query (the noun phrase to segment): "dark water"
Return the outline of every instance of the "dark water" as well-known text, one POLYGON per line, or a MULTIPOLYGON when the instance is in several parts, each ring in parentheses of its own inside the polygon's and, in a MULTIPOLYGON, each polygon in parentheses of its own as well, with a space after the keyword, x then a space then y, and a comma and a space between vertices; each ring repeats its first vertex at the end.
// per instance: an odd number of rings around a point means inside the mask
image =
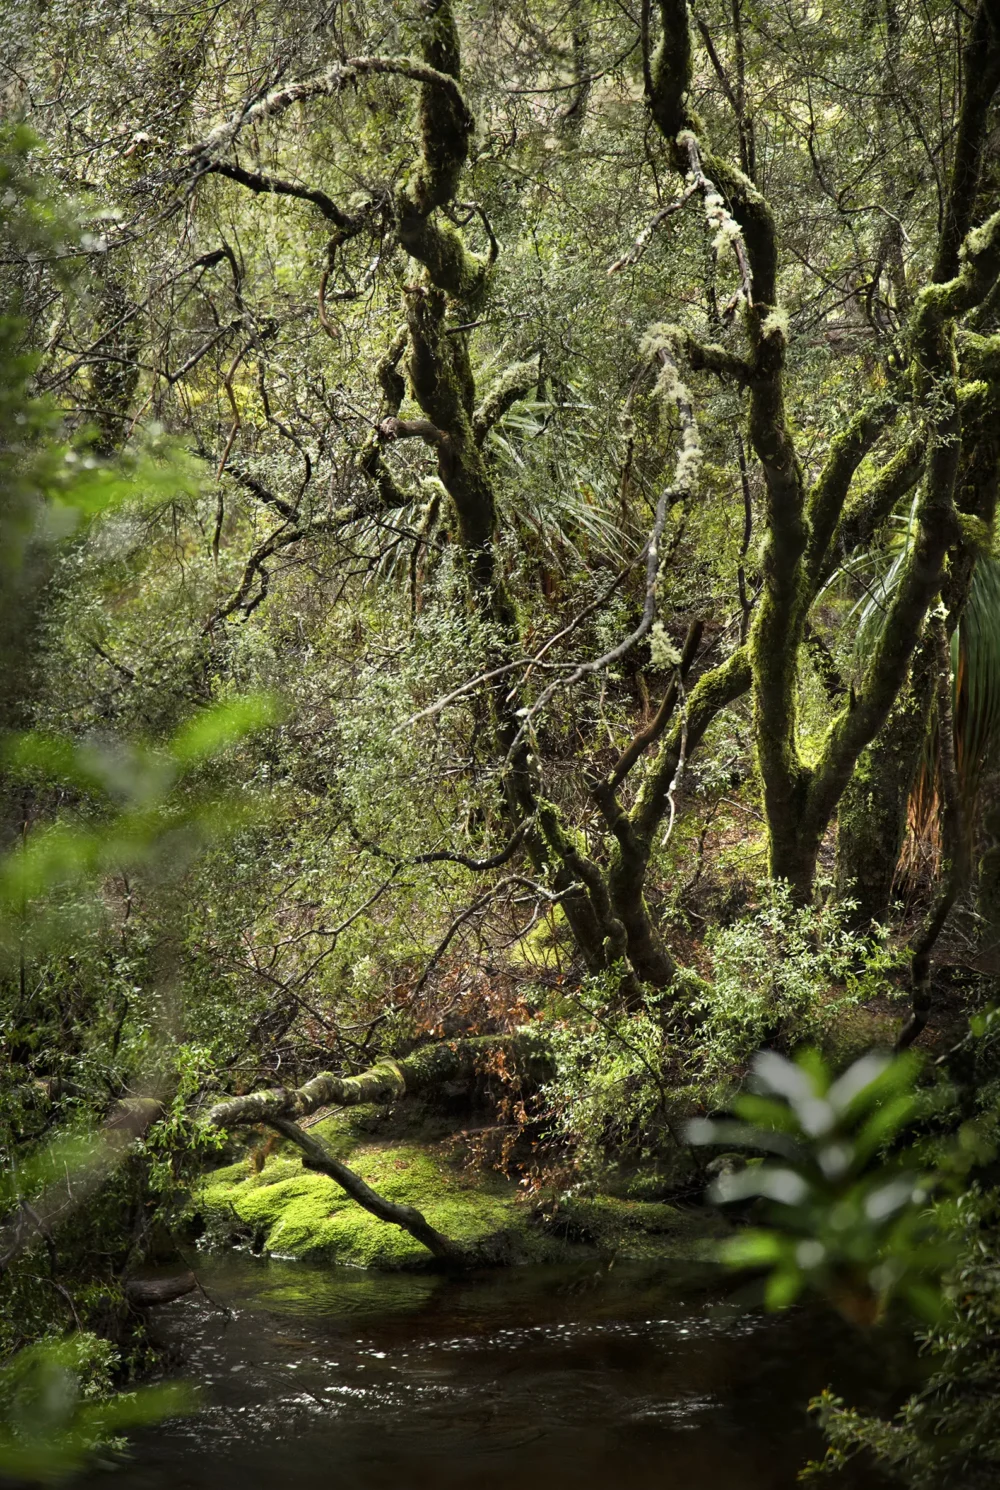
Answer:
MULTIPOLYGON (((810 1395, 829 1383, 863 1405, 886 1407, 895 1372, 890 1346, 864 1341, 835 1319, 800 1311, 776 1318, 728 1308, 717 1275, 691 1270, 522 1269, 461 1281, 425 1276, 388 1276, 231 1256, 205 1264, 199 1272, 208 1294, 234 1311, 229 1319, 195 1295, 157 1312, 156 1333, 184 1354, 184 1375, 203 1385, 202 1413, 136 1440, 131 1462, 115 1473, 91 1476, 93 1490, 389 1490, 654 1490, 781 1490, 795 1485, 797 1469, 823 1446, 804 1409, 810 1395)), ((831 1485, 866 1490, 877 1482, 853 1469, 831 1485)))

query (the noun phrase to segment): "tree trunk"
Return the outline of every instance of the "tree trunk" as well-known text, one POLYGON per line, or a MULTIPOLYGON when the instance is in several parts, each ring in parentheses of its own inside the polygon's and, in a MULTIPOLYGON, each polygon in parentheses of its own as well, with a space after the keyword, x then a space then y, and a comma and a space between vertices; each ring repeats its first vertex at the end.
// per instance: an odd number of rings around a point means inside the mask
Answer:
POLYGON ((858 931, 887 918, 895 876, 906 833, 908 805, 924 747, 933 687, 933 646, 926 638, 918 650, 908 685, 894 707, 887 722, 870 747, 862 755, 839 807, 836 874, 837 897, 858 902, 849 922, 858 931))

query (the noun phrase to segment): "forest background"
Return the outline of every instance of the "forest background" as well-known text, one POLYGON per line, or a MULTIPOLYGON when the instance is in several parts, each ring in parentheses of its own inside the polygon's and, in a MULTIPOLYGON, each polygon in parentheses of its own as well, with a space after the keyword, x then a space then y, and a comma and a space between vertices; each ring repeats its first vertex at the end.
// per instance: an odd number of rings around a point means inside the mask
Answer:
POLYGON ((890 1212, 905 1230, 824 1241, 837 1186, 800 1225, 823 1256, 759 1241, 780 1301, 810 1282, 864 1317, 919 1276, 934 1296, 935 1387, 888 1425, 827 1404, 832 1464, 871 1447, 912 1485, 993 1471, 1000 1448, 984 1381, 993 1381, 996 1053, 992 1006, 1000 940, 1000 819, 993 810, 1000 720, 1000 559, 996 551, 1000 278, 997 124, 1000 6, 924 0, 838 6, 773 0, 334 5, 214 2, 175 6, 7 4, 4 23, 2 175, 3 869, 3 1348, 10 1356, 73 1325, 102 1381, 130 1339, 128 1278, 190 1215, 191 1189, 232 1130, 263 1121, 282 1132, 375 1068, 383 1085, 427 1048, 485 1052, 496 1110, 477 1159, 518 1177, 529 1199, 587 1191, 613 1166, 653 1171, 669 1194, 696 1201, 706 1179, 684 1124, 734 1105, 756 1051, 824 1053, 801 1071, 820 1099, 835 1072, 873 1048, 929 1048, 930 1063, 865 1067, 882 1125, 850 1173, 876 1182, 904 1151, 936 1178, 890 1212), (928 1219, 965 1250, 924 1256, 911 1226, 928 1219), (532 1084, 516 1059, 527 1031, 546 1048, 546 1076, 532 1084))

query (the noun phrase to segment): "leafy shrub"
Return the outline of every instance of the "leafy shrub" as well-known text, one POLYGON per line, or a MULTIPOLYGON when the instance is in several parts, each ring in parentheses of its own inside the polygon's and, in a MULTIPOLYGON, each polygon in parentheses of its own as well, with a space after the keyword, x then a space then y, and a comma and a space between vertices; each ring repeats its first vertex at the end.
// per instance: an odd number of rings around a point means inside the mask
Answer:
POLYGON ((574 998, 579 1016, 553 1027, 550 1043, 558 1074, 541 1093, 550 1110, 552 1136, 573 1146, 579 1172, 587 1178, 595 1172, 608 1152, 630 1146, 647 1155, 655 1149, 658 1136, 670 1127, 669 1106, 677 1104, 677 1092, 668 1090, 666 1064, 669 1048, 657 1002, 651 999, 643 1009, 627 1012, 615 1007, 604 979, 589 979, 574 998))
POLYGON ((719 930, 708 940, 713 959, 710 985, 692 1007, 702 1016, 700 1060, 708 1073, 740 1065, 762 1046, 775 1044, 788 1049, 817 1040, 841 1012, 866 1000, 878 986, 878 977, 891 963, 890 953, 877 939, 859 937, 844 925, 851 903, 829 901, 819 907, 795 905, 785 884, 773 885, 768 903, 752 916, 719 930))
POLYGON ((935 1207, 935 1220, 957 1254, 943 1281, 944 1310, 920 1339, 927 1373, 922 1385, 891 1420, 862 1412, 828 1390, 810 1404, 829 1442, 825 1457, 802 1474, 805 1480, 838 1470, 859 1453, 871 1454, 898 1481, 916 1490, 953 1486, 966 1490, 992 1490, 1000 1472, 1000 1282, 996 1260, 1000 1252, 1000 1192, 995 1188, 998 1117, 1000 1017, 995 1009, 974 1016, 969 1033, 951 1055, 955 1074, 961 1073, 966 1088, 951 1091, 952 1107, 939 1115, 947 1131, 922 1143, 921 1148, 950 1179, 935 1207), (966 1122, 971 1096, 976 1116, 966 1122), (976 1165, 978 1178, 970 1183, 969 1168, 976 1165))
POLYGON ((125 1393, 114 1393, 112 1375, 117 1356, 110 1344, 87 1332, 79 1332, 67 1339, 42 1341, 21 1350, 0 1371, 0 1475, 33 1484, 55 1484, 83 1467, 98 1450, 121 1446, 117 1435, 125 1429, 140 1427, 191 1410, 194 1395, 187 1386, 166 1384, 125 1393))

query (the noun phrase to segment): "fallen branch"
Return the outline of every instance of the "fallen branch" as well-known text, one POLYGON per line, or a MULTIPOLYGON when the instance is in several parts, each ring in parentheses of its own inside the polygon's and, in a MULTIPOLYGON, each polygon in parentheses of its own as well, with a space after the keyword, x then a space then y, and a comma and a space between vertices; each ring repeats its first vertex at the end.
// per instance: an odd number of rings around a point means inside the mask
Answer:
POLYGON ((267 1124, 297 1146, 301 1150, 303 1167, 328 1176, 366 1210, 380 1219, 403 1229, 439 1259, 453 1264, 466 1262, 466 1252, 456 1243, 433 1228, 415 1207, 397 1204, 378 1194, 357 1174, 328 1151, 321 1141, 289 1119, 273 1117, 267 1124))
POLYGON ((133 1277, 127 1280, 124 1287, 126 1300, 133 1308, 142 1309, 164 1305, 185 1296, 198 1288, 198 1281, 193 1271, 187 1270, 181 1273, 159 1278, 133 1277))
POLYGON ((229 1128, 265 1123, 299 1148, 304 1167, 327 1175, 366 1210, 387 1223, 401 1227, 438 1259, 453 1265, 468 1266, 477 1260, 474 1254, 437 1231, 416 1208, 395 1203, 378 1194, 360 1176, 331 1154, 324 1144, 294 1121, 328 1104, 352 1106, 370 1102, 391 1102, 407 1094, 459 1079, 471 1080, 479 1072, 482 1055, 497 1049, 514 1050, 527 1065, 540 1062, 538 1041, 530 1035, 473 1037, 422 1047, 400 1062, 385 1058, 360 1075, 345 1078, 323 1072, 297 1089, 278 1089, 232 1098, 213 1107, 207 1115, 210 1126, 229 1128))

